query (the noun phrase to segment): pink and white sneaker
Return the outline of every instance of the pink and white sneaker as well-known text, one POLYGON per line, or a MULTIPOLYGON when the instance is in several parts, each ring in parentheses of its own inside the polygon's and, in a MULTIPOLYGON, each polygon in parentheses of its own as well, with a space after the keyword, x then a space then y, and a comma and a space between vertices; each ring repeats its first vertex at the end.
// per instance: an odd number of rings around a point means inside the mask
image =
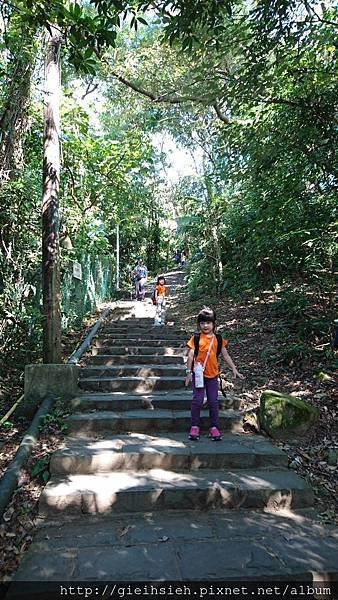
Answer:
POLYGON ((200 430, 198 426, 192 426, 189 433, 189 440, 195 441, 193 440, 199 440, 200 434, 200 430))
POLYGON ((222 440, 222 436, 220 432, 216 426, 212 427, 211 427, 209 431, 209 438, 213 439, 211 440, 214 441, 218 441, 222 440))

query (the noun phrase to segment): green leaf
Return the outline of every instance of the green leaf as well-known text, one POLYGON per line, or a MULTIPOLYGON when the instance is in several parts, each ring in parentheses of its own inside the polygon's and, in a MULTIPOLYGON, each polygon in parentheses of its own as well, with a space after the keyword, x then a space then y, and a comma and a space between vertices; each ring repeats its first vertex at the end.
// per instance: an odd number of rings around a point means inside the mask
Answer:
POLYGON ((43 471, 46 469, 46 465, 48 464, 49 460, 50 459, 44 458, 43 459, 39 459, 32 468, 31 471, 32 478, 38 475, 43 471))
POLYGON ((44 482, 47 482, 50 478, 50 474, 48 470, 45 470, 42 474, 42 478, 44 482))
POLYGON ((82 10, 81 6, 77 3, 73 4, 73 11, 74 15, 77 19, 81 16, 82 12, 82 10))

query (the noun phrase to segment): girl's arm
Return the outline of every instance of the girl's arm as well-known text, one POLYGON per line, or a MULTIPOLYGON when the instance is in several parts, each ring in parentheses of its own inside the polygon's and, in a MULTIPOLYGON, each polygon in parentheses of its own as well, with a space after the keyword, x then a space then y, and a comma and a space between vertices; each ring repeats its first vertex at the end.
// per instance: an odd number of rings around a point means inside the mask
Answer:
POLYGON ((186 367, 186 373, 185 386, 188 386, 192 378, 192 374, 191 370, 193 362, 194 356, 194 349, 189 349, 189 350, 186 367))
POLYGON ((227 348, 222 348, 222 349, 221 353, 223 358, 226 363, 232 370, 234 377, 234 378, 239 377, 240 379, 244 379, 244 376, 240 373, 238 371, 236 367, 226 349, 227 348))

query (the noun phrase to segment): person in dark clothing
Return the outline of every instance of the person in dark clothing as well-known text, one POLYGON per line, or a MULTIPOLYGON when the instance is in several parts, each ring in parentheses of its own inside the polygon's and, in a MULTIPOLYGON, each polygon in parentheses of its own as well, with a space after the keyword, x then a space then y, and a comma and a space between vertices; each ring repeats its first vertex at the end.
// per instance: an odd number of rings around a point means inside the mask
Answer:
POLYGON ((182 253, 180 249, 177 249, 173 258, 176 265, 176 266, 180 266, 181 264, 182 257, 182 253))

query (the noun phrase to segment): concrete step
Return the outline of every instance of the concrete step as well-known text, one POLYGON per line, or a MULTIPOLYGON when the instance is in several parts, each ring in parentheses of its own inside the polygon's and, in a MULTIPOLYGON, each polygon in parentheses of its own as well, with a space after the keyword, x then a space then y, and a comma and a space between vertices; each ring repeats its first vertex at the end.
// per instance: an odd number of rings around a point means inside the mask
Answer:
POLYGON ((186 343, 189 337, 181 333, 180 335, 175 334, 166 332, 164 327, 155 327, 153 331, 146 332, 141 334, 135 330, 117 334, 107 332, 104 330, 98 332, 97 338, 101 339, 102 337, 122 340, 129 339, 136 339, 142 342, 149 340, 157 340, 161 341, 165 340, 172 341, 177 341, 181 343, 186 343))
POLYGON ((307 484, 293 472, 283 469, 237 470, 227 471, 211 471, 177 472, 159 469, 152 469, 147 471, 116 472, 92 475, 69 475, 53 477, 48 483, 40 497, 39 510, 41 516, 55 516, 58 511, 64 514, 123 512, 160 511, 168 509, 211 509, 230 508, 234 509, 245 508, 251 509, 272 508, 309 508, 313 502, 313 492, 307 484))
MULTIPOLYGON (((67 422, 72 432, 78 435, 87 434, 99 434, 105 432, 110 432, 115 434, 128 432, 149 434, 149 433, 189 431, 191 414, 190 410, 182 411, 173 411, 168 409, 146 410, 139 410, 115 412, 107 411, 101 411, 93 413, 84 413, 74 414, 68 417, 67 422)), ((234 433, 242 432, 242 418, 239 412, 230 409, 225 411, 220 411, 219 425, 222 431, 230 431, 234 433)), ((201 416, 201 430, 207 432, 210 425, 209 415, 203 413, 201 416)))
MULTIPOLYGON (((159 391, 153 394, 138 394, 127 392, 100 393, 96 394, 92 393, 84 393, 71 400, 73 410, 81 410, 81 412, 92 410, 106 410, 119 411, 141 409, 148 409, 152 410, 157 409, 185 410, 190 406, 191 400, 191 390, 180 389, 171 391, 159 391)), ((235 396, 227 395, 226 399, 220 392, 219 395, 219 404, 222 409, 232 408, 238 410, 241 406, 241 399, 235 396)))
MULTIPOLYGON (((218 510, 199 512, 175 510, 149 513, 121 513, 94 516, 80 515, 56 520, 39 528, 35 539, 28 549, 14 577, 14 582, 29 600, 36 596, 37 582, 41 582, 47 599, 60 596, 60 581, 75 586, 81 581, 97 581, 99 573, 101 580, 100 597, 106 582, 124 582, 133 585, 137 582, 157 582, 162 587, 172 582, 194 585, 198 599, 202 580, 206 599, 213 597, 206 588, 212 587, 216 598, 217 588, 229 585, 230 591, 224 598, 240 599, 246 596, 231 593, 231 587, 246 586, 248 581, 255 582, 262 592, 254 590, 246 592, 248 598, 282 598, 288 581, 296 590, 296 582, 321 582, 320 588, 329 587, 332 593, 326 596, 327 600, 337 597, 338 586, 333 587, 338 580, 338 554, 337 533, 332 529, 307 517, 307 511, 279 511, 271 513, 264 511, 218 510), (278 595, 268 593, 279 584, 278 595), (34 575, 33 594, 28 588, 34 575)), ((298 595, 285 595, 286 600, 308 598, 298 595)))
POLYGON ((121 318, 121 317, 117 320, 111 321, 107 324, 115 325, 114 324, 118 323, 121 325, 126 326, 130 325, 132 326, 136 324, 142 326, 147 325, 152 326, 154 321, 153 318, 149 317, 134 317, 128 316, 124 318, 121 318))
POLYGON ((135 391, 139 393, 143 393, 161 390, 181 389, 184 388, 184 377, 176 377, 172 376, 168 377, 158 377, 154 376, 148 377, 130 377, 105 377, 97 378, 93 377, 89 378, 84 378, 79 380, 79 387, 85 390, 89 390, 97 392, 120 391, 135 391))
POLYGON ((87 355, 86 360, 87 364, 94 365, 103 365, 112 366, 121 364, 149 365, 147 364, 160 365, 180 365, 184 364, 183 356, 174 356, 162 354, 163 355, 145 354, 132 355, 134 354, 120 355, 100 354, 95 356, 87 355))
POLYGON ((103 346, 91 346, 91 352, 93 356, 99 355, 124 356, 142 355, 159 356, 185 356, 187 353, 187 347, 183 347, 159 346, 127 345, 129 346, 121 345, 109 346, 108 344, 103 346))
POLYGON ((98 378, 135 377, 147 378, 150 377, 185 377, 186 372, 184 364, 178 365, 148 364, 143 364, 106 365, 89 365, 81 368, 79 373, 81 379, 92 378, 98 378))
POLYGON ((97 347, 124 346, 137 346, 142 348, 151 346, 153 348, 157 347, 168 348, 179 348, 186 347, 186 339, 179 340, 178 338, 172 339, 161 339, 149 338, 135 337, 121 338, 123 337, 115 338, 112 336, 101 336, 93 339, 93 345, 97 347))
POLYGON ((179 471, 184 470, 193 471, 203 469, 245 469, 271 466, 276 467, 287 467, 288 461, 287 454, 275 447, 263 437, 245 434, 225 434, 224 439, 216 444, 206 437, 201 438, 198 442, 188 441, 186 433, 168 433, 161 436, 152 436, 145 434, 132 433, 128 435, 112 436, 108 438, 99 440, 67 440, 66 447, 55 452, 51 457, 50 470, 51 474, 92 474, 106 472, 126 470, 144 470, 156 468, 179 471))
POLYGON ((185 331, 181 329, 168 326, 167 325, 163 328, 158 329, 153 323, 150 325, 141 325, 137 324, 123 325, 118 324, 114 325, 106 325, 100 329, 101 334, 102 333, 112 334, 116 335, 129 333, 136 334, 142 336, 148 334, 159 334, 159 332, 176 336, 181 337, 185 337, 190 334, 185 331))

